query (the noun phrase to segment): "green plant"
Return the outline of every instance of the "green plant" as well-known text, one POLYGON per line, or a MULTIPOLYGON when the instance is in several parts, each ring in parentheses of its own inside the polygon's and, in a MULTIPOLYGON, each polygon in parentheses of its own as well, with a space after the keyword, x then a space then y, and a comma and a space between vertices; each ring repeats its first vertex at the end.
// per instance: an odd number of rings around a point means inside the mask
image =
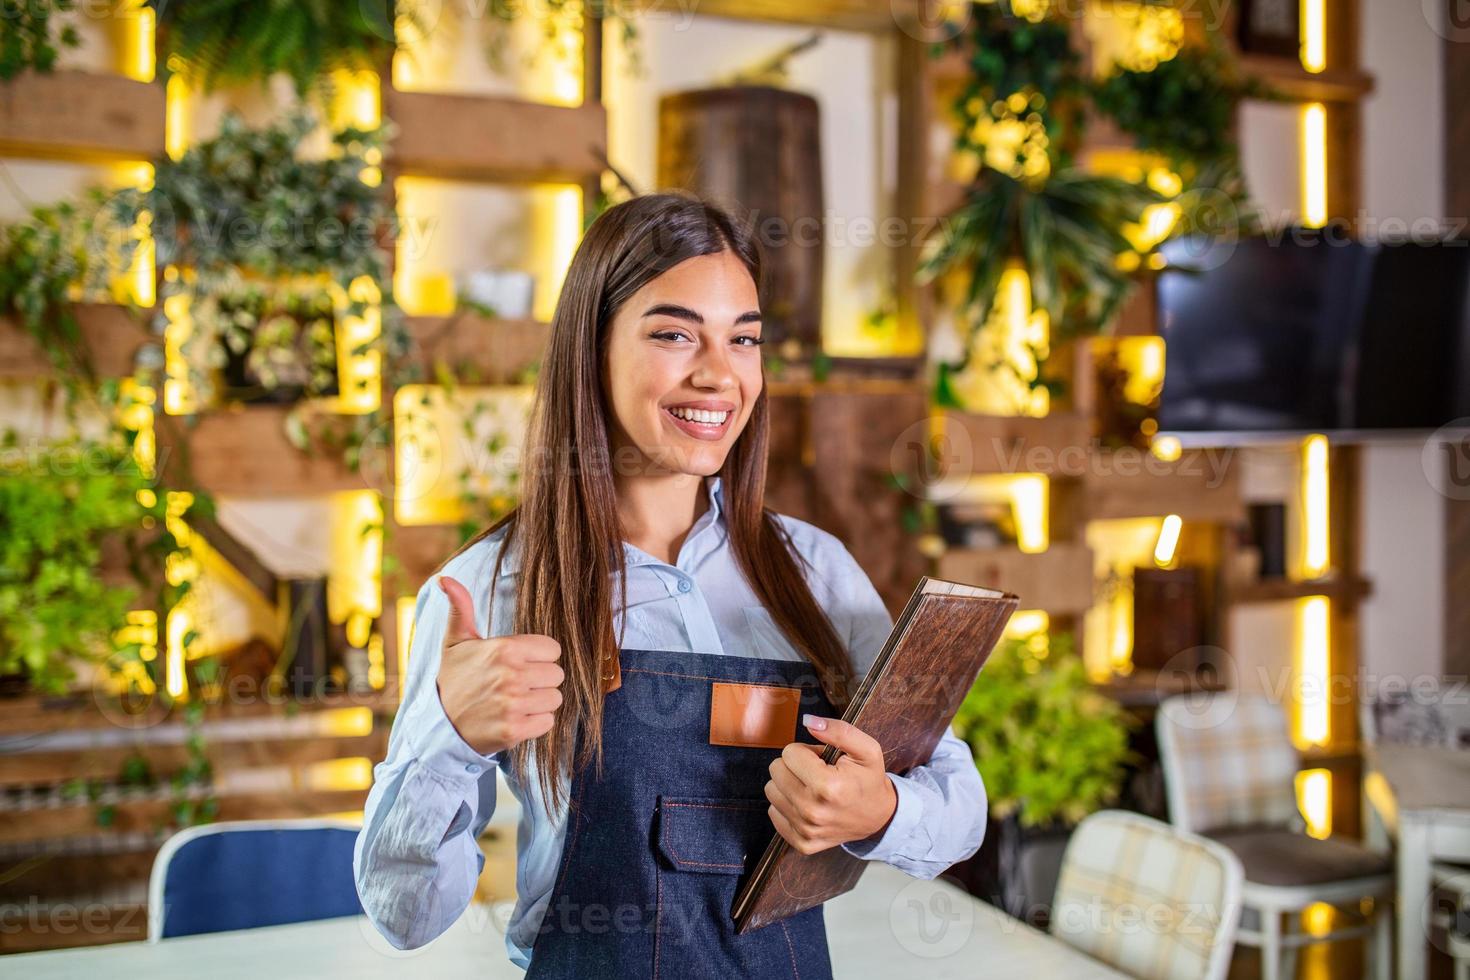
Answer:
POLYGON ((337 379, 328 362, 302 350, 331 347, 319 342, 330 310, 338 321, 366 317, 376 307, 382 323, 378 336, 352 352, 361 355, 368 346, 387 356, 406 345, 401 313, 392 302, 383 237, 392 234, 397 222, 376 176, 386 133, 349 128, 331 133, 329 153, 310 158, 301 147, 317 126, 310 113, 296 113, 278 123, 252 130, 237 114, 226 115, 217 137, 192 146, 179 160, 158 160, 152 187, 121 192, 112 199, 113 219, 129 228, 148 220, 159 264, 176 268, 163 282, 160 307, 165 310, 182 300, 192 329, 180 352, 190 365, 190 379, 202 402, 214 397, 214 375, 232 352, 254 356, 260 379, 266 388, 285 373, 295 376, 307 395, 323 394, 337 379))
POLYGON ((9 81, 27 69, 45 73, 53 70, 61 48, 77 48, 81 43, 75 25, 66 24, 57 33, 51 19, 55 14, 72 12, 76 7, 75 0, 25 0, 21 2, 6 0, 0 7, 0 21, 5 25, 0 34, 0 81, 9 81))
POLYGON ((0 227, 0 312, 11 314, 49 356, 64 379, 94 381, 90 353, 84 345, 74 310, 75 300, 105 295, 110 280, 131 264, 138 243, 135 238, 113 223, 105 192, 94 187, 74 201, 33 208, 26 219, 0 227))
POLYGON ((958 288, 955 304, 965 333, 961 358, 938 366, 934 397, 942 404, 962 407, 954 377, 979 353, 988 361, 984 370, 1009 372, 1030 388, 1054 386, 1042 367, 1050 345, 1032 346, 1033 366, 1014 363, 1010 350, 1019 338, 995 342, 1006 327, 993 314, 997 289, 1008 264, 1023 268, 1035 308, 1046 311, 1051 340, 1105 333, 1142 274, 1158 266, 1157 249, 1170 237, 1188 233, 1236 234, 1251 221, 1243 183, 1227 133, 1236 102, 1253 89, 1237 81, 1227 49, 1218 42, 1140 57, 1099 84, 1085 78, 1069 21, 1046 2, 998 1, 967 6, 971 27, 932 49, 937 56, 950 49, 963 53, 970 71, 951 108, 958 125, 954 155, 966 190, 962 202, 939 222, 924 247, 917 273, 920 283, 943 276, 958 288), (1148 166, 1128 177, 1083 172, 1075 163, 1090 111, 1115 115, 1145 153, 1164 156, 1179 173, 1148 166), (1168 203, 1171 213, 1152 210, 1168 203))
POLYGON ((106 547, 120 554, 141 549, 137 539, 147 524, 160 525, 165 521, 164 505, 122 441, 95 442, 76 438, 34 445, 26 444, 11 430, 0 441, 0 673, 26 672, 35 689, 60 692, 75 678, 74 663, 103 663, 125 651, 115 637, 138 590, 110 583, 97 574, 106 547))
POLYGON ((984 779, 991 809, 999 818, 1015 813, 1023 826, 1032 827, 1058 821, 1073 822, 1116 801, 1130 753, 1128 746, 1129 724, 1120 705, 1090 687, 1082 662, 1073 651, 1069 634, 1005 639, 997 646, 953 721, 955 732, 970 744, 984 779))
POLYGON ((1032 20, 1014 15, 1007 0, 970 6, 971 26, 968 35, 955 36, 968 54, 970 74, 953 101, 952 112, 959 124, 954 147, 962 163, 973 173, 987 166, 1019 179, 1044 180, 1055 164, 1069 162, 1069 147, 1082 123, 1081 108, 1087 90, 1082 80, 1080 59, 1070 45, 1069 24, 1059 19, 1032 20))
MULTIPOLYGON (((1047 311, 1056 339, 1099 332, 1112 320, 1134 286, 1134 278, 1118 261, 1133 248, 1124 229, 1140 221, 1147 208, 1163 199, 1148 186, 1109 176, 1090 175, 1070 168, 1052 173, 1037 184, 988 168, 972 187, 968 199, 938 226, 923 248, 918 271, 920 282, 928 282, 954 269, 965 272, 960 308, 969 327, 969 341, 959 362, 940 364, 935 395, 941 404, 956 404, 947 379, 967 367, 976 349, 975 338, 990 322, 999 283, 1009 260, 1021 260, 1027 269, 1034 306, 1047 311)), ((1027 382, 1041 386, 1048 382, 1039 373, 1027 382)), ((1046 355, 1039 349, 1034 353, 1039 363, 1046 355)))
MULTIPOLYGON (((618 26, 631 74, 642 71, 641 55, 637 45, 638 36, 637 21, 626 5, 616 0, 544 0, 534 9, 540 20, 542 48, 532 53, 527 60, 531 64, 543 50, 560 62, 569 63, 581 56, 581 37, 586 18, 591 15, 618 26)), ((530 8, 519 0, 491 0, 485 9, 490 17, 506 25, 525 15, 530 8)), ((506 71, 507 38, 503 31, 488 34, 484 48, 488 63, 497 70, 506 71)))
POLYGON ((180 72, 193 84, 205 90, 264 81, 277 72, 289 74, 300 94, 331 92, 330 75, 335 70, 381 70, 387 65, 394 48, 395 3, 387 0, 147 0, 158 17, 160 63, 166 73, 180 72))
POLYGON ((1235 160, 1238 150, 1231 136, 1236 106, 1243 97, 1263 97, 1268 93, 1262 85, 1242 80, 1234 60, 1219 39, 1211 35, 1207 43, 1184 46, 1174 57, 1160 62, 1150 70, 1117 69, 1094 85, 1092 96, 1098 111, 1114 120, 1121 130, 1135 138, 1139 149, 1164 155, 1176 169, 1186 169, 1214 162, 1235 160))

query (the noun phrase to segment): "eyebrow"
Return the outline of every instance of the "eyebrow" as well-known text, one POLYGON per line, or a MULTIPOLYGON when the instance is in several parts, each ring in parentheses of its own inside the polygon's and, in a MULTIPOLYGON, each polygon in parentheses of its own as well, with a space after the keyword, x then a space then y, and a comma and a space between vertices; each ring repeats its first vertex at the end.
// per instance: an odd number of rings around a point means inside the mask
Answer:
MULTIPOLYGON (((658 315, 665 315, 703 325, 705 321, 699 313, 686 307, 675 304, 657 304, 644 311, 643 318, 658 315)), ((761 312, 753 310, 745 312, 736 317, 734 323, 738 325, 761 321, 761 312)))

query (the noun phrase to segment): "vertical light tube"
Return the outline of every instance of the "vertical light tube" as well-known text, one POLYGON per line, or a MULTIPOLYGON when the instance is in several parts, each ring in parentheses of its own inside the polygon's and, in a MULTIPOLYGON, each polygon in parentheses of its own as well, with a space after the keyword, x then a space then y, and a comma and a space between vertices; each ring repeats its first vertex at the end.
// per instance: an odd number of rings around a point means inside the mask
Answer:
POLYGON ((1325 746, 1330 740, 1330 700, 1328 696, 1330 663, 1330 600, 1325 596, 1310 596, 1299 600, 1297 607, 1298 631, 1298 704, 1296 732, 1299 744, 1306 746, 1325 746))
POLYGON ((1320 103, 1310 103, 1302 107, 1301 129, 1302 179, 1302 201, 1303 223, 1309 227, 1323 227, 1328 221, 1326 122, 1326 107, 1320 103))
POLYGON ((1300 33, 1300 58, 1302 65, 1307 72, 1320 73, 1326 69, 1326 60, 1325 0, 1301 0, 1300 11, 1301 20, 1300 33))
POLYGON ((1332 827, 1331 797, 1332 777, 1330 770, 1320 768, 1298 772, 1295 782, 1298 804, 1307 825, 1307 834, 1318 839, 1324 839, 1331 835, 1332 827))
POLYGON ((1312 435, 1303 441, 1301 453, 1302 534, 1302 571, 1305 578, 1317 578, 1327 573, 1331 560, 1329 540, 1330 531, 1329 458, 1327 438, 1322 435, 1312 435))

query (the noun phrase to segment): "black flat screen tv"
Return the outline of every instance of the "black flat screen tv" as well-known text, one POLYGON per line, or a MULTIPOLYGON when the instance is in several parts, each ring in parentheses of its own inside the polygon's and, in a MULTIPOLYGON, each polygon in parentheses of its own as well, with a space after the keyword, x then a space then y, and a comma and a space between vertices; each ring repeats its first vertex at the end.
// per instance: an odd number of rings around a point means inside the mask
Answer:
POLYGON ((1185 238, 1164 247, 1168 267, 1156 281, 1160 331, 1166 342, 1166 370, 1159 415, 1160 431, 1181 435, 1432 430, 1470 414, 1470 241, 1454 239, 1424 243, 1361 242, 1304 228, 1228 243, 1185 238))

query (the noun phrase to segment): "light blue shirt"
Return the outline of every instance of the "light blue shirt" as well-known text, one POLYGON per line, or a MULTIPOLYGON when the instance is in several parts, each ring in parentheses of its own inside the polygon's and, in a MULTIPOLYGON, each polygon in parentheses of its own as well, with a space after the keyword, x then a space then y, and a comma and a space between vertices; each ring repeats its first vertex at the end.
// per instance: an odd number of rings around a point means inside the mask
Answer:
MULTIPOLYGON (((545 912, 563 849, 567 811, 548 820, 535 773, 527 786, 516 781, 501 753, 482 755, 465 743, 445 715, 435 683, 450 603, 432 580, 419 591, 403 700, 391 731, 387 758, 377 766, 353 860, 356 884, 364 909, 381 933, 397 948, 417 948, 444 932, 468 906, 485 859, 477 843, 496 806, 497 772, 521 804, 517 841, 517 901, 506 932, 510 960, 525 968, 545 912)), ((705 479, 710 506, 691 528, 672 566, 625 542, 628 593, 626 612, 613 617, 624 647, 803 661, 746 582, 728 545, 719 477, 705 479)), ((927 763, 901 776, 888 774, 898 794, 896 812, 879 839, 839 845, 856 856, 888 863, 915 877, 930 879, 977 851, 986 827, 986 792, 968 746, 949 730, 927 763)), ((891 630, 892 619, 869 579, 838 538, 808 523, 782 515, 780 519, 806 564, 805 575, 815 598, 849 652, 859 678, 866 673, 891 630)), ((508 553, 492 595, 491 578, 504 530, 465 550, 442 571, 463 583, 474 598, 479 635, 490 637, 511 633, 518 554, 508 553)))

